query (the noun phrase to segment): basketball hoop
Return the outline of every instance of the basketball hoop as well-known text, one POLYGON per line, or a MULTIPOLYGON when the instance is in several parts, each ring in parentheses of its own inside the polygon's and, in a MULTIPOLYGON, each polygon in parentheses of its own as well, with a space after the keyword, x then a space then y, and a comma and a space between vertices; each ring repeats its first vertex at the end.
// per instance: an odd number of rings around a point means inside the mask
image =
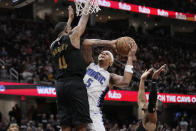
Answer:
POLYGON ((76 12, 77 16, 81 16, 82 14, 86 15, 94 13, 96 13, 102 9, 99 8, 98 1, 99 0, 74 0, 75 2, 76 8, 76 12), (90 4, 89 9, 88 7, 87 11, 84 11, 85 3, 91 1, 90 4))

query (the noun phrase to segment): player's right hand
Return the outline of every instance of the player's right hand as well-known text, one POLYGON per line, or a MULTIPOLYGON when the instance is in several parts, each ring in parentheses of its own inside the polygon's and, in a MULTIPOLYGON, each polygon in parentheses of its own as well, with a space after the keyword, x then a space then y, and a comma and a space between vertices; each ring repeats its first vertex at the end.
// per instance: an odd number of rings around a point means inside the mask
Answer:
POLYGON ((158 79, 158 75, 159 76, 161 72, 165 71, 166 65, 165 63, 163 66, 162 66, 157 70, 153 73, 152 78, 153 79, 158 79))
POLYGON ((138 48, 136 43, 134 42, 132 42, 132 47, 131 47, 129 52, 130 52, 132 56, 136 56, 135 55, 137 51, 137 47, 138 48))
POLYGON ((142 73, 141 80, 144 80, 145 81, 150 73, 153 71, 153 68, 150 68, 148 71, 147 68, 143 74, 142 73))

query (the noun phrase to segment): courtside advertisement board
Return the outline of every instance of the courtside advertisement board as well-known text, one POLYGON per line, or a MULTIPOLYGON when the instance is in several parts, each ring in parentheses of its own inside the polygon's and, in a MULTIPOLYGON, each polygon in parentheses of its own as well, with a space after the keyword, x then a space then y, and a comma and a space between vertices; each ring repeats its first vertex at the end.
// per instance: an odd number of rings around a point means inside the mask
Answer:
MULTIPOLYGON (((15 95, 33 96, 46 97, 56 97, 56 92, 54 87, 50 86, 37 85, 33 84, 19 83, 1 82, 0 83, 0 94, 15 95)), ((196 104, 196 95, 190 95, 178 94, 162 93, 158 93, 158 99, 162 101, 164 103, 189 104, 196 104)), ((138 92, 136 91, 111 90, 106 94, 105 99, 105 100, 110 101, 116 101, 133 102, 137 102, 138 92)), ((146 92, 146 100, 148 100, 149 96, 149 92, 146 92)))

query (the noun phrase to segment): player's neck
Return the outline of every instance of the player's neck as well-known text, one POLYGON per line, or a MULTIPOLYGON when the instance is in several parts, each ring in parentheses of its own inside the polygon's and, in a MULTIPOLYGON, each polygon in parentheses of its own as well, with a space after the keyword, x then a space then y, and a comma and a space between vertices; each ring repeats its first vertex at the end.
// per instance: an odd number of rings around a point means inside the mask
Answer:
POLYGON ((108 68, 108 66, 106 66, 102 63, 98 63, 99 66, 105 70, 109 69, 108 68))

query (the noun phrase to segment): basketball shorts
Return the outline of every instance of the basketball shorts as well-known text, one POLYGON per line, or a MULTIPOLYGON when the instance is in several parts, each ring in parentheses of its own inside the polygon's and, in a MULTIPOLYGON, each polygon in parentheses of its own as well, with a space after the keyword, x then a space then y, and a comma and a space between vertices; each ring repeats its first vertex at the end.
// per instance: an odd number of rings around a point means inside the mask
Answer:
POLYGON ((106 131, 104 125, 102 117, 102 113, 98 112, 99 113, 91 111, 90 112, 90 116, 93 122, 94 123, 89 123, 88 126, 88 130, 93 131, 106 131))
POLYGON ((90 118, 87 92, 84 82, 83 84, 83 79, 77 77, 75 78, 71 77, 73 78, 67 78, 62 80, 58 80, 56 83, 56 87, 57 105, 57 111, 58 115, 60 118, 60 125, 63 126, 68 126, 75 127, 82 124, 87 124, 92 122, 90 118))

